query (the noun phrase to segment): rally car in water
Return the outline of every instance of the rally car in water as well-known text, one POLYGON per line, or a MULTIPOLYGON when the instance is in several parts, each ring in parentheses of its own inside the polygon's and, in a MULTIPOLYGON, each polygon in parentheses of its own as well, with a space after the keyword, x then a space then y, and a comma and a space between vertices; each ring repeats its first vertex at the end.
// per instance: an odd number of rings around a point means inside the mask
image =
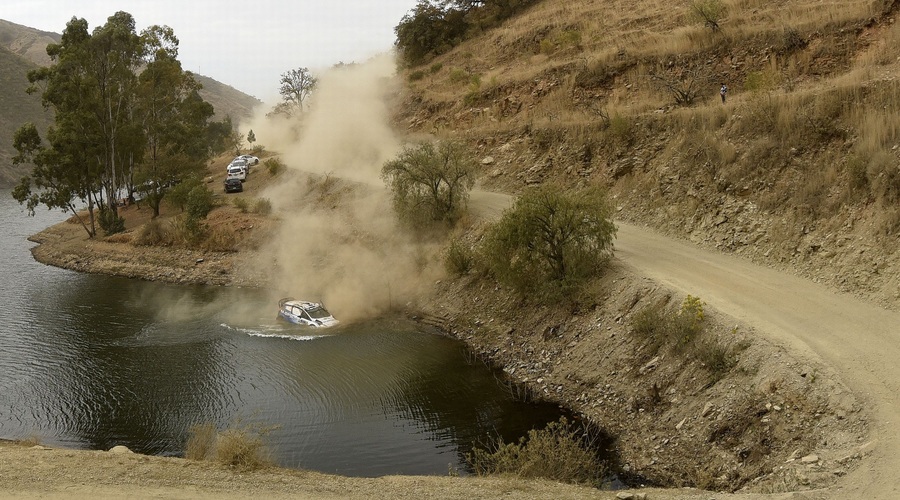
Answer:
POLYGON ((320 303, 298 300, 291 298, 284 298, 279 301, 278 317, 288 322, 295 324, 320 328, 324 328, 333 326, 339 323, 320 303))

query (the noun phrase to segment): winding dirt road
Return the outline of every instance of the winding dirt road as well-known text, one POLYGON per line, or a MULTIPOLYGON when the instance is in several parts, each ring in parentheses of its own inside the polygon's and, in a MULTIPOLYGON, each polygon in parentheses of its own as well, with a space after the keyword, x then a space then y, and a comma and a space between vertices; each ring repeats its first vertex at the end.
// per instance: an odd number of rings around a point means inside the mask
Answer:
POLYGON ((730 256, 699 249, 691 245, 660 236, 635 226, 620 223, 615 255, 641 274, 682 291, 698 296, 720 311, 753 326, 773 341, 784 345, 801 355, 817 357, 836 370, 837 374, 870 408, 874 424, 873 435, 877 442, 872 457, 835 488, 834 498, 848 498, 845 488, 849 488, 854 498, 900 499, 900 355, 900 314, 864 302, 850 296, 833 292, 823 286, 730 256))
MULTIPOLYGON (((823 495, 832 498, 900 499, 900 313, 892 312, 849 295, 837 293, 821 285, 731 256, 702 249, 688 243, 671 239, 633 225, 617 222, 619 228, 615 245, 615 256, 640 274, 688 294, 701 297, 710 306, 753 327, 775 343, 782 345, 799 355, 815 359, 834 369, 837 375, 863 400, 871 414, 875 444, 872 457, 823 495)), ((495 217, 511 204, 512 198, 505 195, 478 191, 471 194, 472 208, 484 216, 495 217)))

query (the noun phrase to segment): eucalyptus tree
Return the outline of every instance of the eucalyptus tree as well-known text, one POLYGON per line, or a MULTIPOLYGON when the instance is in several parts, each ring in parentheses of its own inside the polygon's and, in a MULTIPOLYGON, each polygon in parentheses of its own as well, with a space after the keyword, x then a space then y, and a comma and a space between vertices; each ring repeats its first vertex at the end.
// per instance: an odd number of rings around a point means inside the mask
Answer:
POLYGON ((47 52, 54 64, 29 72, 29 94, 41 90, 42 104, 55 112, 55 123, 48 129, 47 137, 49 144, 45 145, 32 124, 24 124, 16 133, 14 145, 18 153, 14 159, 15 163, 30 163, 34 165, 32 172, 23 178, 12 194, 16 200, 26 205, 32 215, 37 204, 44 204, 51 209, 57 208, 76 213, 76 202, 86 203, 88 210, 87 222, 79 218, 91 238, 97 233, 94 215, 100 189, 101 151, 96 140, 99 134, 96 121, 92 119, 90 110, 97 106, 97 93, 92 91, 95 86, 95 76, 88 64, 88 45, 90 38, 86 20, 73 18, 67 25, 58 44, 48 44, 47 52))
POLYGON ((200 86, 189 72, 185 72, 177 59, 178 41, 171 28, 163 26, 153 26, 144 31, 142 35, 147 50, 144 70, 139 74, 136 96, 135 114, 141 126, 146 148, 144 154, 137 163, 137 177, 146 199, 154 211, 154 217, 159 215, 160 205, 168 186, 184 177, 197 173, 202 169, 208 156, 205 130, 208 120, 213 114, 213 107, 199 97, 200 86))
POLYGON ((88 62, 96 77, 97 105, 91 110, 100 132, 98 139, 103 149, 100 161, 103 166, 102 184, 107 196, 107 207, 116 214, 117 199, 121 193, 125 178, 139 143, 134 140, 136 132, 133 110, 138 70, 143 62, 144 48, 143 40, 136 31, 134 18, 126 12, 120 11, 107 19, 107 23, 95 29, 88 45, 88 62))
MULTIPOLYGON (((32 163, 35 169, 22 180, 13 195, 32 211, 39 204, 74 212, 79 200, 88 208, 84 227, 92 238, 96 233, 94 210, 100 208, 100 224, 108 233, 122 227, 116 204, 125 192, 130 197, 136 177, 162 185, 160 179, 172 179, 171 170, 178 165, 191 169, 203 164, 209 153, 207 120, 212 114, 212 107, 201 99, 198 93, 199 86, 177 61, 177 39, 169 27, 154 26, 137 35, 133 17, 125 12, 118 12, 90 34, 86 20, 73 18, 67 24, 60 41, 46 48, 53 64, 29 73, 29 92, 41 92, 43 105, 54 112, 54 124, 48 129, 46 146, 34 128, 26 124, 17 133, 17 161, 32 163)), ((158 214, 160 196, 157 192, 153 210, 158 214)))

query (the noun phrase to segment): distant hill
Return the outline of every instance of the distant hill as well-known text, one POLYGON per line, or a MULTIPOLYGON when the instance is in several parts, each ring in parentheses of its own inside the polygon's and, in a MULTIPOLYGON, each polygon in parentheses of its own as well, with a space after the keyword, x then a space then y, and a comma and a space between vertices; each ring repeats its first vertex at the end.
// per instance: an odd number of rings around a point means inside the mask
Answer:
POLYGON ((8 186, 17 181, 22 175, 20 170, 12 165, 12 158, 15 153, 12 143, 13 133, 18 127, 27 122, 34 122, 43 133, 50 122, 50 113, 43 110, 39 95, 29 95, 24 92, 28 85, 27 72, 38 67, 30 61, 11 52, 4 46, 0 46, 0 86, 3 90, 0 94, 0 186, 8 186))
MULTIPOLYGON (((34 122, 43 132, 51 122, 51 115, 40 105, 40 96, 26 94, 28 71, 52 63, 46 53, 46 45, 58 42, 61 38, 60 34, 45 32, 0 19, 0 90, 0 144, 0 186, 11 186, 24 174, 21 168, 12 166, 12 158, 15 152, 12 146, 12 137, 15 130, 25 122, 34 122)), ((236 125, 242 118, 249 117, 254 107, 260 104, 259 100, 227 85, 207 77, 195 74, 195 78, 202 84, 201 96, 214 107, 216 121, 230 115, 236 125)))
POLYGON ((226 115, 231 116, 233 122, 236 126, 241 119, 249 117, 255 107, 263 102, 217 80, 195 73, 194 77, 202 86, 200 93, 204 100, 213 105, 216 111, 215 120, 222 120, 226 115))

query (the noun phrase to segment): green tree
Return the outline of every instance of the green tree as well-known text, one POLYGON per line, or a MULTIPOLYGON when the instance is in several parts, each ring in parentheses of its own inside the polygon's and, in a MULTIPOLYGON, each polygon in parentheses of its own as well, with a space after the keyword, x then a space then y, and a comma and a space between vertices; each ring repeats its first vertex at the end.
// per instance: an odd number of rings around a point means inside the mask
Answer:
POLYGON ((58 44, 48 44, 47 52, 53 62, 51 66, 29 72, 29 93, 41 91, 43 106, 54 111, 55 121, 46 134, 48 144, 44 145, 33 125, 25 124, 17 131, 14 145, 17 150, 15 163, 31 163, 34 167, 30 174, 22 178, 13 193, 15 199, 26 206, 32 215, 37 204, 73 212, 91 237, 96 235, 94 208, 98 205, 104 154, 101 146, 99 125, 92 110, 100 106, 95 75, 90 66, 90 36, 86 20, 73 18, 67 25, 58 44), (77 199, 88 206, 87 219, 82 219, 76 211, 77 199))
POLYGON ((602 189, 595 187, 574 191, 567 191, 558 186, 544 185, 528 190, 519 197, 512 208, 489 230, 482 248, 487 266, 500 281, 514 287, 520 294, 547 300, 557 300, 579 290, 588 279, 596 275, 611 254, 616 228, 611 219, 612 210, 602 189))
MULTIPOLYGON (((27 122, 14 133, 13 145, 17 152, 13 159, 13 164, 32 164, 33 168, 30 174, 24 177, 14 189, 12 195, 19 203, 25 205, 29 213, 33 216, 37 205, 44 204, 50 209, 56 208, 73 213, 91 238, 96 235, 96 225, 94 215, 96 180, 95 164, 80 161, 78 156, 68 154, 71 145, 64 141, 55 142, 53 147, 44 146, 35 125, 27 122), (77 209, 77 199, 88 204, 88 219, 82 218, 77 209)), ((51 128, 48 132, 49 140, 54 141, 59 133, 56 128, 51 128)))
POLYGON ((46 146, 32 127, 23 126, 18 142, 17 161, 33 163, 34 171, 20 182, 13 195, 31 210, 38 204, 74 211, 75 201, 80 200, 88 206, 88 216, 83 225, 91 238, 96 234, 94 209, 104 204, 103 225, 108 231, 123 227, 116 208, 119 198, 133 190, 136 169, 141 169, 146 181, 152 177, 144 161, 148 146, 158 148, 150 154, 151 162, 169 158, 172 165, 195 160, 208 152, 208 146, 201 141, 207 136, 206 121, 211 114, 211 107, 199 98, 198 86, 182 72, 177 61, 177 40, 169 27, 152 27, 139 36, 135 31, 135 21, 129 13, 118 12, 90 34, 85 19, 71 18, 59 42, 47 46, 52 65, 29 72, 29 93, 41 91, 43 105, 54 112, 54 125, 48 129, 46 146), (167 113, 179 116, 181 121, 167 118, 167 113))
POLYGON ((126 12, 120 11, 107 19, 107 23, 95 29, 86 46, 88 56, 87 62, 94 78, 94 84, 91 89, 96 96, 95 104, 87 109, 99 132, 95 138, 101 146, 102 152, 101 160, 102 168, 101 183, 106 194, 106 203, 117 218, 117 202, 126 180, 141 142, 135 139, 137 134, 133 111, 138 69, 142 66, 145 47, 143 41, 136 31, 134 18, 126 12))
POLYGON ((248 131, 247 137, 247 141, 252 149, 253 143, 256 142, 256 137, 252 129, 248 131))
POLYGON ((279 83, 279 92, 283 101, 276 107, 275 112, 284 114, 291 116, 296 113, 302 113, 304 110, 305 103, 316 87, 318 83, 318 79, 305 67, 301 67, 282 74, 279 83))
POLYGON ((161 202, 172 183, 190 175, 196 175, 204 168, 209 149, 206 144, 204 129, 213 113, 213 107, 199 97, 200 86, 189 72, 184 72, 177 58, 178 41, 171 28, 155 26, 147 29, 142 35, 149 49, 144 71, 140 74, 137 89, 137 112, 146 143, 146 153, 139 165, 138 176, 144 196, 153 210, 155 217, 159 215, 161 202))
POLYGON ((462 214, 468 199, 469 190, 475 185, 475 162, 462 143, 446 141, 438 144, 426 143, 404 147, 396 159, 386 162, 382 169, 382 177, 392 192, 394 207, 401 219, 418 228, 436 222, 454 223, 462 214))

